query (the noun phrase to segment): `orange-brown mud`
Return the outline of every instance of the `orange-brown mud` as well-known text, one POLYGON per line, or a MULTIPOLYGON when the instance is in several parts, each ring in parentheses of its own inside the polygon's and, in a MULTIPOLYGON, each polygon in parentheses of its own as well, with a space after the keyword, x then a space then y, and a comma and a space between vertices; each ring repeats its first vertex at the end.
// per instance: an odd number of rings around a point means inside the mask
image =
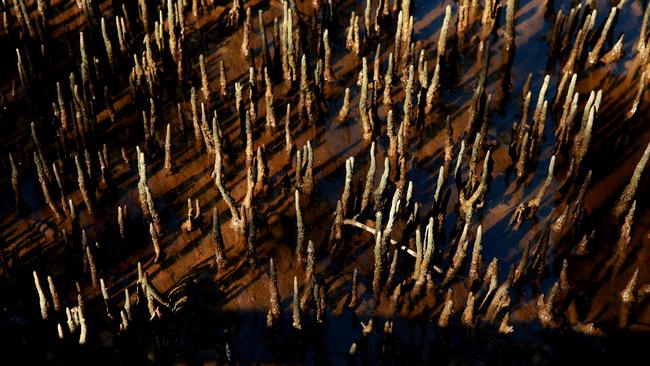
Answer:
MULTIPOLYGON (((505 1, 491 41, 486 92, 494 95, 485 142, 492 154, 489 184, 483 207, 472 219, 472 232, 482 224, 483 243, 480 279, 492 258, 499 258, 499 284, 506 280, 510 266, 516 266, 527 243, 532 250, 547 240, 546 269, 537 283, 533 272, 524 276, 526 283, 513 289, 508 310, 514 334, 498 335, 498 325, 478 320, 475 329, 459 325, 469 289, 465 280, 470 254, 452 284, 454 302, 450 328, 436 327, 447 289, 439 284, 453 256, 463 223, 457 212, 458 190, 450 177, 443 192, 448 197, 443 231, 437 234, 433 264, 443 269, 422 298, 399 305, 392 335, 384 335, 384 322, 391 318, 389 300, 393 288, 383 290, 378 301, 372 295, 374 236, 353 226, 345 226, 341 253, 331 255, 328 240, 336 204, 343 191, 346 159, 355 156, 351 216, 357 213, 369 163, 370 143, 364 139, 358 113, 360 58, 345 49, 345 35, 353 9, 362 19, 365 2, 337 2, 330 35, 335 83, 325 83, 318 121, 301 121, 297 112, 298 88, 276 78, 273 89, 279 129, 272 133, 264 128, 265 109, 263 76, 257 71, 257 119, 253 122, 255 147, 265 146, 269 170, 269 189, 255 197, 256 265, 249 264, 245 239, 230 224, 230 212, 214 182, 214 156, 194 144, 189 93, 191 84, 200 92, 199 53, 204 55, 212 93, 208 121, 216 110, 225 143, 223 181, 238 203, 246 194, 245 148, 234 102, 234 81, 244 84, 244 106, 248 107, 248 62, 240 52, 243 27, 231 28, 226 24, 231 2, 215 1, 198 18, 185 8, 184 80, 176 81, 176 68, 161 71, 156 102, 158 128, 146 155, 148 182, 163 228, 160 241, 164 256, 157 264, 139 204, 136 145, 143 147, 142 110, 149 111, 149 102, 130 93, 128 78, 134 58, 120 53, 113 27, 117 0, 97 3, 110 28, 119 72, 104 74, 117 117, 112 123, 102 101, 97 103, 96 145, 107 144, 114 190, 98 185, 95 217, 89 215, 77 185, 72 150, 82 155, 83 147, 61 152, 50 104, 56 100, 56 81, 68 92, 68 72, 79 74, 78 31, 88 33, 90 54, 105 59, 100 27, 88 25, 74 1, 50 1, 47 57, 31 61, 45 68, 36 70, 29 93, 22 88, 16 70, 14 49, 20 44, 17 28, 1 37, 3 106, 0 112, 2 164, 0 216, 2 343, 29 360, 69 361, 79 357, 101 363, 348 363, 492 362, 558 363, 574 349, 587 350, 586 360, 612 354, 645 339, 650 327, 650 308, 645 297, 634 304, 626 327, 620 327, 621 293, 637 268, 639 272, 637 289, 650 281, 650 217, 648 173, 644 174, 637 192, 630 254, 619 273, 604 270, 619 237, 620 225, 611 218, 611 210, 650 140, 646 119, 649 98, 646 92, 633 119, 625 118, 637 92, 637 45, 645 4, 630 0, 623 6, 602 54, 625 32, 624 55, 617 63, 599 64, 586 71, 582 62, 576 90, 580 95, 578 123, 590 91, 602 89, 603 98, 582 169, 593 173, 584 201, 585 215, 573 228, 543 234, 573 200, 585 174, 560 186, 569 165, 568 156, 557 155, 556 174, 538 212, 515 230, 509 222, 518 205, 533 198, 543 183, 556 141, 553 133, 562 112, 550 112, 566 55, 548 65, 548 44, 554 17, 544 15, 544 2, 520 0, 516 14, 516 46, 509 95, 500 98, 505 1), (307 239, 316 243, 316 273, 326 291, 327 314, 323 325, 312 322, 313 309, 303 313, 303 331, 291 328, 293 276, 304 292, 304 266, 295 259, 296 232, 294 150, 290 157, 285 150, 286 103, 291 103, 291 135, 298 150, 310 140, 314 150, 314 193, 300 198, 307 239), (35 150, 28 122, 34 121, 49 164, 62 158, 65 189, 80 216, 80 224, 95 247, 98 276, 106 282, 115 321, 107 319, 100 289, 92 286, 89 274, 82 270, 83 253, 71 237, 65 241, 61 231, 71 232, 70 221, 56 222, 44 202, 32 157, 35 150), (521 119, 521 90, 530 72, 533 109, 545 75, 551 75, 547 96, 549 111, 538 161, 523 182, 517 182, 508 148, 512 123, 521 119), (55 320, 41 321, 31 271, 36 270, 45 289, 47 275, 53 276, 63 306, 77 306, 77 280, 86 298, 88 344, 78 347, 75 333, 58 340, 55 320), (127 287, 135 303, 138 261, 152 284, 172 302, 180 300, 176 288, 189 298, 181 311, 148 322, 148 313, 119 333, 119 314, 127 287), (557 324, 546 329, 537 322, 537 298, 558 280, 563 259, 567 258, 571 292, 554 311, 557 324), (267 328, 270 257, 276 262, 282 313, 278 326, 267 328), (218 207, 227 257, 227 267, 217 272, 212 226, 212 207, 218 207), (15 210, 8 155, 18 162, 25 208, 15 210), (163 170, 164 125, 172 125, 173 172, 163 170), (187 198, 200 202, 201 214, 191 233, 180 229, 187 216, 187 198), (336 121, 346 86, 351 89, 351 111, 346 122, 336 121), (127 239, 120 239, 117 223, 117 206, 128 206, 127 239), (225 63, 229 92, 227 99, 218 94, 219 60, 225 63), (359 269, 358 307, 348 308, 354 268, 359 269), (580 326, 591 323, 608 336, 581 335, 580 326), (593 230, 586 254, 577 254, 578 241, 593 230), (374 330, 367 338, 362 336, 362 326, 373 318, 374 330), (176 103, 181 103, 185 121, 178 120, 176 103), (356 356, 347 355, 353 342, 358 346, 356 356), (125 163, 119 150, 126 149, 130 164, 125 163)), ((407 181, 413 182, 413 200, 421 204, 418 223, 424 231, 432 205, 438 170, 443 163, 446 115, 452 119, 455 164, 461 139, 467 144, 462 172, 465 179, 474 136, 465 135, 471 102, 479 71, 476 53, 478 41, 474 30, 460 46, 458 60, 442 78, 441 99, 420 125, 413 126, 407 146, 407 181)), ((414 1, 412 12, 416 55, 424 49, 431 77, 445 6, 451 3, 455 21, 458 9, 455 2, 414 1)), ((244 4, 252 9, 251 50, 259 67, 262 50, 256 11, 262 9, 268 40, 273 39, 273 19, 282 17, 282 2, 255 0, 244 4)), ((310 1, 297 1, 305 50, 313 69, 318 46, 316 22, 320 16, 310 1)), ((129 5, 131 51, 141 55, 143 38, 136 3, 129 5)), ((388 140, 384 131, 374 138, 377 144, 375 185, 383 172, 388 140)), ((393 96, 400 123, 407 69, 397 70, 393 96)), ((400 250, 395 284, 411 277, 414 259, 400 250)), ((598 18, 588 46, 594 45, 609 12, 609 2, 597 1, 598 18)), ((382 77, 393 45, 394 24, 382 35, 382 77)), ((402 236, 408 216, 401 215, 392 238, 414 249, 413 239, 402 236)), ((362 50, 371 71, 377 39, 362 50)), ((385 127, 386 111, 382 103, 379 91, 376 123, 385 127)), ((392 165, 387 207, 395 187, 397 166, 392 165)), ((159 6, 149 0, 151 29, 159 6)), ((569 2, 555 2, 554 8, 568 14, 569 2)), ((374 227, 374 215, 364 214, 358 220, 374 227)), ((36 12, 36 1, 25 1, 31 11, 36 12)), ((65 326, 65 314, 52 317, 65 326)), ((28 47, 37 56, 38 43, 28 47)), ((483 151, 477 164, 482 171, 483 151)))

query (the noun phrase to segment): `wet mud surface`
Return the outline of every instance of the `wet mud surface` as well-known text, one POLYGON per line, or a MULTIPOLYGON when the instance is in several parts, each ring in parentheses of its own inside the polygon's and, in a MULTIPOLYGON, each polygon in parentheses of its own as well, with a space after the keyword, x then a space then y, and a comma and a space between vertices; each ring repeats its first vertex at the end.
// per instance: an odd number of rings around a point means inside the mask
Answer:
MULTIPOLYGON (((274 18, 282 25, 282 1, 245 1, 237 25, 228 25, 231 1, 197 1, 200 10, 194 15, 191 1, 185 6, 182 81, 167 44, 160 50, 154 42, 154 21, 168 18, 166 2, 148 1, 150 39, 158 73, 153 97, 146 86, 133 88, 134 54, 144 64, 144 28, 137 2, 95 1, 95 23, 74 1, 49 1, 46 36, 24 34, 12 1, 2 5, 12 27, 0 36, 2 100, 0 146, 0 257, 0 346, 28 363, 165 364, 347 364, 499 363, 554 364, 576 359, 597 364, 642 352, 650 330, 650 307, 644 292, 650 280, 650 197, 648 172, 640 175, 624 258, 615 266, 629 205, 619 217, 612 215, 650 140, 647 93, 642 93, 636 111, 630 115, 648 61, 637 46, 647 3, 627 0, 618 12, 600 54, 608 53, 624 32, 621 59, 588 65, 588 52, 594 49, 610 12, 610 2, 596 1, 581 5, 576 21, 579 28, 593 8, 597 15, 576 65, 578 102, 575 126, 563 148, 556 147, 566 90, 553 105, 578 30, 572 29, 565 45, 550 58, 554 23, 561 9, 565 17, 577 2, 518 1, 515 17, 515 48, 509 80, 503 89, 506 2, 500 2, 493 31, 482 37, 482 1, 463 38, 458 31, 459 2, 411 1, 414 85, 411 127, 404 135, 403 164, 389 154, 388 109, 382 101, 383 85, 377 85, 373 137, 365 138, 360 115, 362 57, 366 57, 372 87, 376 46, 381 43, 380 64, 382 82, 393 46, 399 5, 391 5, 379 31, 365 37, 363 1, 334 1, 333 16, 328 21, 326 1, 296 1, 293 22, 300 35, 296 82, 286 82, 274 43, 274 18), (255 68, 256 118, 251 121, 254 149, 264 146, 268 171, 265 184, 255 190, 245 231, 239 231, 215 181, 215 154, 194 133, 190 88, 195 87, 199 105, 204 101, 208 125, 216 112, 221 136, 222 181, 239 206, 247 194, 246 139, 235 96, 235 82, 242 83, 242 108, 250 110, 249 66, 255 68), (375 192, 389 157, 388 186, 381 200, 385 228, 394 192, 402 190, 399 208, 384 256, 382 286, 373 294, 376 237, 349 220, 376 228, 375 204, 360 212, 373 140, 376 153, 375 192), (525 84, 530 74, 530 123, 546 75, 550 76, 545 98, 548 104, 535 150, 523 177, 517 177, 517 155, 512 154, 513 124, 521 122, 525 84), (83 140, 77 128, 64 131, 52 105, 57 103, 57 81, 62 85, 67 105, 74 105, 69 74, 74 73, 95 121, 83 140), (85 344, 79 345, 79 331, 69 332, 65 311, 50 309, 48 320, 42 320, 32 271, 37 271, 48 299, 47 276, 52 276, 63 309, 77 307, 80 287, 88 333, 85 344), (486 191, 468 222, 468 250, 456 274, 446 281, 466 221, 459 208, 459 195, 475 192, 488 155, 486 191), (416 226, 424 239, 429 217, 435 218, 434 249, 422 292, 413 296, 415 258, 400 247, 416 251, 416 226), (147 217, 141 209, 136 145, 145 152, 147 184, 160 220, 160 259, 156 261, 147 217), (47 165, 59 164, 63 189, 52 178, 47 185, 64 218, 56 220, 43 195, 33 156, 39 153, 29 126, 33 120, 47 165), (275 61, 271 73, 277 130, 266 129, 265 81, 261 67, 264 58, 257 11, 261 11, 270 54, 275 61), (588 119, 590 92, 602 90, 585 156, 575 172, 570 168, 581 119, 588 119), (425 111, 418 58, 422 49, 430 81, 437 59, 441 58, 440 93, 431 110, 425 111), (508 302, 491 320, 488 312, 495 293, 486 294, 485 272, 493 258, 499 259, 495 275, 497 286, 507 285, 508 302), (462 143, 465 148, 457 177, 447 171, 438 201, 433 202, 440 168, 445 164, 446 118, 450 119, 454 169, 462 143), (489 46, 482 104, 490 96, 487 116, 471 127, 475 91, 481 77, 480 40, 489 46), (308 119, 300 109, 300 56, 306 55, 317 118, 308 119), (346 184, 346 160, 354 156, 349 201, 337 246, 331 241, 336 209, 346 184), (324 54, 320 28, 328 28, 335 80, 315 84, 316 61, 324 54), (92 215, 78 186, 74 155, 84 163, 84 149, 92 153, 89 185, 95 198, 92 215), (302 329, 292 326, 294 275, 302 295, 317 283, 325 302, 320 309, 312 294, 301 311, 302 329), (308 142, 313 150, 313 190, 296 181, 296 155, 305 160, 308 142), (269 326, 269 259, 275 263, 281 315, 269 326), (97 60, 91 86, 83 86, 78 32, 84 32, 88 58, 97 60), (345 47, 352 11, 358 16, 363 40, 359 56, 345 47), (109 299, 105 301, 88 268, 80 230, 85 232, 99 278, 105 282, 109 299), (137 266, 167 302, 151 313, 137 266), (127 53, 120 51, 114 19, 123 14, 122 3, 129 17, 127 53), (305 229, 303 261, 296 259, 296 188, 305 229), (217 265, 212 210, 218 211, 226 265, 217 265), (483 234, 476 282, 469 279, 470 261, 479 225, 483 234), (452 6, 446 54, 439 57, 437 51, 446 5, 452 6), (105 17, 116 60, 110 71, 98 15, 105 17), (519 207, 533 200, 541 189, 547 189, 535 211, 527 210, 519 224, 511 222, 519 207), (251 8, 250 57, 241 54, 246 8, 251 8), (9 152, 16 163, 23 204, 16 209, 9 152), (15 48, 29 61, 29 89, 20 80, 15 48), (199 55, 204 59, 212 98, 203 100, 199 55), (170 125, 172 170, 164 169, 166 124, 170 125), (477 298, 471 325, 462 320, 469 292, 477 298), (187 231, 188 199, 198 200, 201 210, 187 231), (128 289, 132 311, 127 330, 119 327, 128 289), (344 122, 337 119, 347 87, 350 91, 350 111, 344 122), (306 274, 308 240, 315 244, 313 277, 306 274), (144 132, 143 118, 149 111, 154 100, 155 128, 144 132), (228 95, 221 95, 219 62, 225 65, 228 95), (97 154, 105 145, 107 175, 101 176, 97 154), (127 208, 124 238, 118 226, 118 207, 127 208), (541 313, 540 294, 550 299, 550 320, 541 313), (356 306, 350 306, 354 269, 358 270, 356 306), (288 119, 294 147, 287 153, 284 127, 288 119), (391 283, 386 284, 393 253, 399 253, 391 283), (77 219, 64 210, 61 199, 73 201, 77 219), (632 302, 621 295, 635 275, 632 302), (472 151, 478 130, 485 133, 473 160, 472 151), (528 259, 519 278, 512 280, 523 255, 528 259), (439 324, 449 299, 451 314, 446 325, 439 324), (543 188, 552 159, 555 168, 552 180, 543 188), (575 221, 563 226, 567 213, 577 212, 575 221), (396 303, 390 299, 399 283, 402 291, 396 303), (409 220, 415 201, 420 211, 409 220), (65 332, 62 339, 56 334, 59 323, 65 332), (251 221, 256 229, 247 242, 251 221), (413 189, 406 206, 408 184, 413 189), (106 86, 110 102, 102 98, 106 86)), ((396 133, 403 118, 409 63, 398 60, 391 90, 396 133)), ((36 1, 25 1, 34 28, 39 16, 36 1)))

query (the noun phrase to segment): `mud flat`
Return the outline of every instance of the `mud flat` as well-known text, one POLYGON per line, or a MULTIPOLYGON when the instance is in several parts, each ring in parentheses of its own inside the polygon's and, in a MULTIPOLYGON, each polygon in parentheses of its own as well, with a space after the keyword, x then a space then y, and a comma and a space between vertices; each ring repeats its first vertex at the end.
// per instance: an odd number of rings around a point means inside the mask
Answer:
POLYGON ((1 4, 0 46, 2 50, 0 164, 5 173, 0 178, 0 343, 25 362, 126 364, 331 363, 557 363, 572 360, 601 363, 642 352, 650 330, 649 283, 650 221, 647 162, 650 157, 650 131, 645 120, 648 112, 648 5, 641 2, 463 1, 254 1, 172 0, 107 1, 7 0, 1 4))

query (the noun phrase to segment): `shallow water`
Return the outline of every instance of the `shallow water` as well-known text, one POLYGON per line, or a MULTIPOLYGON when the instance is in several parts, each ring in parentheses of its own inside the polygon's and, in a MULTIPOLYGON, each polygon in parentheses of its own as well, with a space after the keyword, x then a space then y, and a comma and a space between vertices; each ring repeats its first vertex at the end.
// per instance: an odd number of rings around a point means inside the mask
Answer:
MULTIPOLYGON (((280 130, 272 135, 264 131, 264 91, 259 84, 255 146, 265 145, 269 156, 270 190, 258 209, 257 268, 247 266, 245 244, 228 224, 229 213, 211 178, 213 158, 193 148, 189 91, 190 81, 199 88, 198 55, 204 53, 214 95, 218 84, 218 60, 225 62, 231 95, 228 100, 218 97, 209 109, 217 111, 224 137, 232 146, 224 165, 224 182, 239 201, 246 193, 243 147, 232 95, 234 80, 247 84, 247 65, 240 52, 241 29, 234 32, 223 26, 230 4, 221 4, 197 21, 187 9, 188 79, 178 87, 173 80, 162 84, 158 102, 158 141, 164 141, 163 124, 175 125, 173 143, 175 170, 171 176, 162 171, 162 149, 147 153, 149 184, 163 223, 162 247, 166 256, 161 264, 154 263, 149 237, 140 217, 135 146, 142 141, 142 111, 149 105, 132 101, 127 90, 128 77, 116 78, 109 83, 119 116, 115 125, 104 118, 97 125, 98 142, 108 144, 116 193, 98 192, 100 214, 93 220, 87 213, 75 181, 74 164, 67 155, 64 180, 91 241, 100 243, 99 272, 108 285, 113 309, 122 307, 125 287, 134 292, 139 260, 154 285, 165 294, 180 283, 188 285, 189 302, 184 311, 153 323, 132 324, 130 331, 117 335, 116 325, 106 320, 100 293, 81 272, 81 257, 75 248, 64 248, 59 230, 43 201, 30 158, 33 150, 28 121, 37 119, 50 163, 56 159, 50 103, 56 96, 55 81, 67 85, 66 74, 76 69, 78 57, 78 30, 87 28, 77 7, 53 1, 52 7, 61 11, 53 23, 53 56, 42 76, 62 75, 41 80, 43 92, 7 98, 0 120, 8 133, 1 138, 3 165, 8 167, 8 151, 21 161, 22 193, 30 208, 22 215, 15 214, 9 173, 2 178, 1 245, 10 270, 2 276, 3 333, 21 335, 8 344, 39 350, 28 357, 69 361, 72 353, 96 362, 141 363, 148 357, 159 363, 309 363, 416 364, 428 362, 467 363, 554 363, 572 356, 573 346, 597 360, 598 355, 610 355, 645 340, 650 324, 647 301, 637 304, 627 329, 618 329, 619 294, 637 267, 640 285, 650 280, 648 269, 648 190, 640 184, 632 236, 633 253, 620 274, 599 278, 598 273, 619 235, 608 214, 650 138, 650 130, 643 124, 648 102, 646 95, 634 120, 623 121, 634 96, 637 78, 630 74, 644 7, 638 1, 625 4, 603 53, 625 32, 624 57, 615 65, 602 65, 581 74, 576 89, 581 95, 580 114, 589 91, 602 87, 605 94, 584 165, 594 170, 585 201, 587 219, 570 235, 550 234, 547 268, 538 290, 528 284, 513 295, 509 311, 514 334, 498 335, 494 326, 483 322, 471 330, 460 327, 460 318, 468 289, 462 277, 454 282, 454 314, 449 329, 435 326, 445 293, 436 287, 416 304, 400 306, 391 337, 383 334, 384 323, 389 316, 389 291, 384 292, 378 305, 372 298, 373 236, 346 226, 345 254, 340 262, 330 257, 327 242, 332 215, 343 190, 346 158, 355 156, 353 187, 359 197, 367 171, 369 144, 362 139, 357 109, 359 60, 345 49, 345 32, 352 9, 363 18, 363 2, 347 2, 337 5, 338 16, 331 36, 336 82, 326 85, 322 120, 313 124, 301 123, 295 110, 298 94, 277 81, 273 91, 280 130), (293 163, 283 150, 286 103, 292 104, 292 136, 298 149, 310 141, 314 149, 314 196, 301 203, 308 237, 316 243, 317 272, 328 289, 326 324, 320 326, 306 320, 301 333, 291 327, 292 279, 296 274, 302 287, 303 269, 294 260, 295 222, 293 188, 283 185, 284 175, 294 181, 293 163), (51 273, 66 306, 76 305, 74 282, 80 279, 88 300, 89 344, 78 348, 73 337, 57 342, 54 322, 40 322, 31 271, 35 269, 43 277, 51 273), (567 255, 579 322, 593 323, 611 335, 602 339, 574 333, 567 322, 552 330, 541 328, 536 319, 535 298, 539 290, 545 294, 559 276, 562 260, 567 255), (268 258, 276 260, 283 313, 280 328, 266 329, 268 302, 268 258), (210 229, 213 205, 219 208, 230 266, 217 275, 210 229), (188 233, 178 230, 186 217, 186 198, 199 199, 203 211, 198 229, 188 233), (116 223, 117 205, 129 206, 128 240, 119 239, 116 223), (359 307, 353 312, 347 307, 353 269, 359 268, 359 307), (345 86, 351 88, 351 116, 344 124, 333 121, 342 103, 345 86), (585 256, 570 254, 582 235, 595 229, 597 234, 585 256), (179 133, 175 102, 183 101, 186 137, 179 133), (373 318, 375 330, 364 340, 360 327, 373 318), (132 164, 127 167, 120 157, 120 147, 126 147, 132 164), (357 343, 357 356, 347 356, 353 342, 357 343), (72 46, 74 58, 67 56, 66 36, 72 46), (61 19, 73 19, 67 32, 61 19), (39 232, 43 222, 50 232, 39 232)), ((533 108, 545 74, 551 75, 547 97, 550 103, 559 83, 559 62, 547 67, 548 38, 553 18, 544 18, 543 3, 534 0, 519 2, 516 25, 516 49, 509 97, 491 111, 487 139, 493 159, 485 205, 472 225, 483 225, 483 270, 494 256, 499 258, 499 282, 506 280, 510 266, 516 265, 527 242, 534 248, 547 222, 556 218, 575 192, 561 192, 559 178, 554 180, 535 218, 513 231, 507 224, 517 205, 532 198, 545 178, 555 139, 552 132, 560 115, 547 117, 537 169, 518 187, 507 151, 512 123, 521 119, 521 90, 528 73, 533 75, 531 86, 533 108)), ((445 116, 450 114, 454 133, 454 160, 461 138, 470 146, 474 136, 464 136, 470 99, 477 81, 476 39, 467 39, 456 67, 457 75, 444 81, 441 102, 410 135, 407 179, 414 184, 413 198, 422 204, 420 217, 423 229, 431 207, 437 174, 442 162, 445 116)), ((415 50, 425 49, 430 75, 446 4, 457 14, 455 2, 414 1, 415 50)), ((437 243, 434 264, 447 268, 458 232, 456 208, 457 190, 451 178, 445 183, 450 195, 442 241, 437 243)), ((491 37, 487 92, 497 96, 501 75, 502 29, 491 37)), ((263 10, 267 37, 272 38, 272 18, 282 16, 282 4, 253 1, 246 4, 263 10)), ((3 93, 9 96, 12 78, 19 85, 12 60, 1 76, 3 93)), ((409 277, 414 261, 401 251, 397 279, 409 277)), ((388 145, 385 135, 377 140, 377 184, 388 145)), ((397 122, 401 118, 404 78, 395 87, 397 122)), ((310 2, 298 2, 307 30, 313 21, 310 2)), ((605 21, 610 3, 598 1, 597 31, 605 21)), ((393 35, 382 40, 382 71, 386 68, 393 35)), ((255 16, 251 41, 255 52, 261 51, 255 16)), ((17 41, 3 37, 2 50, 11 53, 17 41)), ((100 34, 90 43, 91 53, 102 51, 100 34)), ((371 71, 375 46, 364 52, 371 71)), ((111 4, 101 4, 107 17, 114 18, 111 4)), ((555 170, 561 178, 567 167, 566 160, 555 170)), ((127 74, 133 61, 125 56, 123 67, 127 74)), ((385 111, 379 106, 380 124, 385 124, 385 111)), ((568 4, 555 4, 555 9, 569 10, 568 4)), ((505 7, 497 26, 504 26, 505 7)), ((141 34, 133 39, 140 48, 141 34)))

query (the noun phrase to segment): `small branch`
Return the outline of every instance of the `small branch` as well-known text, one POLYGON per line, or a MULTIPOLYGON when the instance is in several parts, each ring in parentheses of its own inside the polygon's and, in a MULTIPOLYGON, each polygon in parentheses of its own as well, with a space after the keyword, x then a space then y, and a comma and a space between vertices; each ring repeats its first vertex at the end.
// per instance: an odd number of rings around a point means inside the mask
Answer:
MULTIPOLYGON (((343 222, 344 224, 354 226, 358 228, 362 229, 374 235, 376 233, 375 229, 353 219, 344 219, 343 222)), ((416 253, 412 250, 403 245, 398 247, 403 250, 413 257, 416 257, 416 253)), ((436 272, 441 273, 443 272, 439 267, 434 265, 433 267, 436 272)), ((395 239, 390 239, 391 245, 397 245, 399 244, 395 239)))

